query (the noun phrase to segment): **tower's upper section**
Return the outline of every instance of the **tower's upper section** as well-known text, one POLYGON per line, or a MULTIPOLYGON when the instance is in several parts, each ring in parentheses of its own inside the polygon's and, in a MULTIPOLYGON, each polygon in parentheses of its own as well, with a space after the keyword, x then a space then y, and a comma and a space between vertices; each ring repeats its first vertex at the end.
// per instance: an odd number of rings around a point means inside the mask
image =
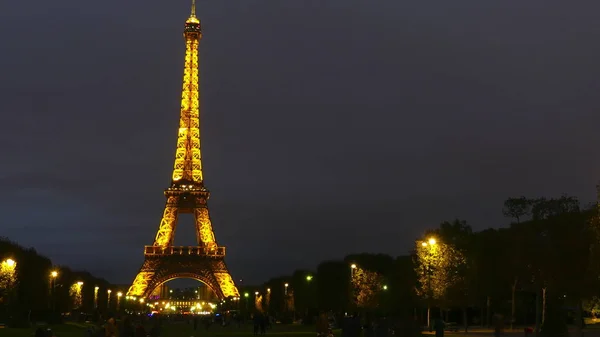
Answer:
POLYGON ((200 34, 200 38, 201 36, 201 25, 200 21, 196 16, 196 11, 195 0, 192 0, 191 12, 190 17, 186 20, 185 27, 185 31, 184 29, 185 34, 189 33, 193 33, 200 34))
POLYGON ((172 187, 179 188, 203 188, 203 178, 201 157, 200 134, 200 103, 199 80, 199 57, 198 52, 199 42, 201 38, 201 30, 200 21, 196 18, 195 9, 195 0, 192 0, 191 15, 186 21, 184 34, 185 40, 185 54, 180 116, 177 144, 174 167, 172 177, 172 187))

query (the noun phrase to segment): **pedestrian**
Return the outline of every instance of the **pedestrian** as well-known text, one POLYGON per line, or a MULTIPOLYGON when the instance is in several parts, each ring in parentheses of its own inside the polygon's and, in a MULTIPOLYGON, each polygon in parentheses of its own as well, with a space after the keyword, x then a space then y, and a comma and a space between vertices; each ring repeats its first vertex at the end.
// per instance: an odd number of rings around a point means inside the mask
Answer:
POLYGON ((105 337, 118 337, 118 330, 114 317, 110 317, 105 325, 105 337))
POLYGON ((435 320, 434 325, 435 333, 436 337, 443 337, 444 335, 445 323, 441 317, 439 317, 435 320))

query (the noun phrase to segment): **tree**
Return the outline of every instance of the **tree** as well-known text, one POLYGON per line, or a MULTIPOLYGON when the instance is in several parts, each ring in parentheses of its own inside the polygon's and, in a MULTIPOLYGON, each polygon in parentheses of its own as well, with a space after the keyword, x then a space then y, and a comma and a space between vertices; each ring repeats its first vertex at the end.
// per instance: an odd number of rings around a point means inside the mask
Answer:
POLYGON ((417 293, 428 302, 428 319, 431 305, 435 303, 442 305, 447 298, 448 290, 452 287, 456 286, 461 280, 462 275, 457 271, 466 263, 465 256, 457 249, 452 245, 433 238, 416 241, 414 267, 418 282, 417 293))
POLYGON ((384 282, 384 277, 379 273, 365 269, 358 265, 353 269, 351 282, 353 290, 353 299, 358 308, 373 310, 378 307, 380 302, 380 295, 382 291, 387 290, 387 287, 384 282))
POLYGON ((504 206, 503 211, 504 216, 516 219, 517 223, 519 223, 522 217, 530 214, 532 205, 529 199, 528 199, 523 196, 516 198, 509 198, 504 202, 504 206))
POLYGON ((336 312, 343 312, 350 308, 350 267, 345 261, 327 261, 320 264, 317 268, 317 273, 316 277, 317 283, 317 293, 318 305, 321 310, 330 310, 336 312))

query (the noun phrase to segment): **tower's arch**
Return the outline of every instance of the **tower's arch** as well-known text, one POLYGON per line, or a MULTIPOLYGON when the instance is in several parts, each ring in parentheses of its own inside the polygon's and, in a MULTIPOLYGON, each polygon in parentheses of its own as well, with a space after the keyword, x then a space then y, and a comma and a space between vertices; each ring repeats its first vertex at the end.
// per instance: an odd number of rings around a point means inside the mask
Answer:
POLYGON ((182 273, 177 273, 170 275, 165 275, 157 279, 155 284, 152 289, 148 289, 148 293, 151 294, 153 293, 162 286, 171 281, 178 279, 191 279, 199 282, 203 284, 209 288, 218 298, 222 298, 220 297, 218 292, 220 289, 217 285, 211 284, 211 280, 207 277, 197 273, 189 272, 180 272, 182 273))

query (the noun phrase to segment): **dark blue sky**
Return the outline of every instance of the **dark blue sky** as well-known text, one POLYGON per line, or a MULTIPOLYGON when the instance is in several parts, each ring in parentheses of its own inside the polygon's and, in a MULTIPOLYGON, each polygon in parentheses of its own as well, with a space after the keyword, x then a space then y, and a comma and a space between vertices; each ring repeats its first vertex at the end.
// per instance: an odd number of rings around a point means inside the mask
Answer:
MULTIPOLYGON (((600 177, 599 134, 600 23, 598 1, 486 1, 252 0, 200 1, 197 9, 205 30, 201 46, 202 134, 206 186, 213 192, 210 204, 217 240, 228 247, 228 264, 235 277, 256 282, 303 267, 313 268, 319 261, 359 251, 405 254, 424 229, 456 216, 467 220, 477 229, 507 224, 501 213, 503 199, 511 195, 550 196, 568 192, 587 202, 594 200, 594 185, 600 177)), ((174 153, 184 50, 182 28, 189 11, 188 1, 129 0, 125 1, 35 0, 1 2, 0 7, 0 186, 1 234, 38 250, 60 263, 88 269, 115 282, 129 283, 143 261, 143 246, 152 243, 164 204, 163 189, 169 185, 174 153)), ((191 218, 181 218, 176 244, 193 244, 191 218)))

